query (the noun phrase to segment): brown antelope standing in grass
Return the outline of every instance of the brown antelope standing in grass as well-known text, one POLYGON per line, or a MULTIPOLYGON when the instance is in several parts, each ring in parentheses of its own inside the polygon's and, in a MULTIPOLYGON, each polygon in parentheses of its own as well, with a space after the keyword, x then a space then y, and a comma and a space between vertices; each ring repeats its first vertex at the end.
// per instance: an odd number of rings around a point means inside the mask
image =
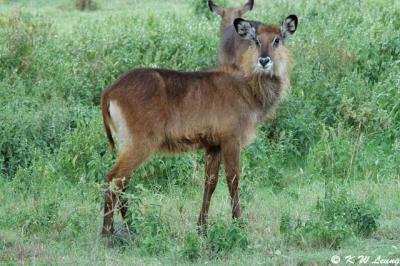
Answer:
POLYGON ((233 22, 236 18, 240 18, 246 13, 252 9, 254 5, 254 0, 250 0, 245 4, 239 8, 223 8, 218 6, 214 4, 212 0, 209 0, 208 3, 210 10, 221 16, 220 32, 221 38, 219 46, 218 58, 220 65, 232 65, 239 66, 241 57, 251 44, 251 41, 240 37, 236 32, 234 27, 233 22))
POLYGON ((118 158, 113 168, 105 177, 106 187, 105 196, 103 234, 113 233, 113 212, 118 202, 123 218, 126 218, 127 206, 120 192, 124 190, 130 174, 152 154, 158 151, 176 153, 197 149, 205 149, 205 183, 203 201, 198 221, 199 232, 204 232, 211 198, 217 184, 219 164, 223 160, 231 201, 233 218, 240 218, 238 187, 240 176, 240 150, 254 138, 257 123, 263 120, 267 114, 273 111, 289 86, 290 55, 284 45, 286 38, 296 31, 298 19, 294 14, 286 17, 280 27, 265 25, 258 22, 248 21, 238 18, 233 21, 236 34, 252 43, 243 54, 239 66, 226 66, 199 72, 179 72, 171 70, 146 68, 132 70, 119 77, 102 95, 102 111, 105 129, 111 148, 115 147, 112 134, 116 136, 119 142, 118 158), (112 190, 110 185, 113 182, 118 190, 112 190))

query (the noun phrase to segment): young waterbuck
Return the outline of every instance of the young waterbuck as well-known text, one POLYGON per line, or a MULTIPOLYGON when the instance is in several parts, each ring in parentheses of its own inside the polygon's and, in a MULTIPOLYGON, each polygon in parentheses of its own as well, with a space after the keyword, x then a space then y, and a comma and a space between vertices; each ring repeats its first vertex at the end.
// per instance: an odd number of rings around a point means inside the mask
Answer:
POLYGON ((211 0, 209 0, 208 3, 210 10, 221 16, 220 33, 221 37, 220 41, 218 54, 218 58, 220 65, 234 65, 239 66, 241 57, 251 44, 251 41, 239 37, 234 28, 233 21, 237 18, 241 18, 244 14, 252 9, 254 5, 254 0, 250 0, 245 4, 239 8, 223 8, 218 6, 211 0))
POLYGON ((242 38, 251 41, 249 48, 245 51, 238 67, 225 66, 200 72, 180 72, 163 69, 142 68, 129 71, 116 80, 102 95, 102 111, 105 129, 111 148, 115 147, 112 132, 117 138, 119 143, 118 158, 112 169, 105 177, 106 188, 105 193, 103 235, 113 233, 113 213, 117 203, 124 219, 127 211, 127 203, 120 192, 124 190, 131 173, 152 154, 158 151, 176 153, 197 149, 205 149, 205 183, 203 201, 198 221, 199 231, 204 232, 211 198, 217 183, 219 166, 222 159, 224 165, 228 187, 231 198, 233 219, 240 217, 238 187, 240 176, 240 149, 250 142, 255 135, 257 123, 263 120, 268 113, 274 110, 289 85, 290 56, 288 51, 284 46, 287 37, 296 31, 298 21, 296 15, 289 15, 280 27, 264 25, 258 22, 248 21, 238 18, 233 21, 235 32, 242 38), (117 189, 112 189, 109 183, 114 183, 117 189))

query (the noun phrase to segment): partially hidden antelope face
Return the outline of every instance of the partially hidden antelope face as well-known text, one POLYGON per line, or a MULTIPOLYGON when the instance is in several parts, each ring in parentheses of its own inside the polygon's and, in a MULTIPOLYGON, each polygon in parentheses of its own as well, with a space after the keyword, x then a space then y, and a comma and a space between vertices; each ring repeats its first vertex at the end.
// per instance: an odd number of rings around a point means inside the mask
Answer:
POLYGON ((241 38, 252 41, 252 45, 248 49, 243 55, 241 65, 249 74, 260 73, 258 74, 266 73, 278 76, 282 76, 282 72, 286 71, 289 58, 288 50, 283 46, 287 37, 295 33, 296 29, 297 29, 298 19, 296 15, 290 15, 285 18, 280 28, 275 26, 271 26, 255 21, 249 21, 239 18, 235 19, 233 23, 237 33, 241 38))
POLYGON ((249 11, 253 9, 254 4, 254 0, 250 0, 245 4, 242 6, 238 8, 224 8, 217 6, 212 0, 208 0, 208 5, 211 11, 217 14, 222 17, 221 26, 221 34, 225 28, 231 25, 234 20, 234 19, 239 18, 249 11))

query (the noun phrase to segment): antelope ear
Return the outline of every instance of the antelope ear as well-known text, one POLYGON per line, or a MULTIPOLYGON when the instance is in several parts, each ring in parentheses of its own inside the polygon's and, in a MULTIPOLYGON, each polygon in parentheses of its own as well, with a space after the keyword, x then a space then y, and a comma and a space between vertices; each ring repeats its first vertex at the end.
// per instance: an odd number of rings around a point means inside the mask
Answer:
POLYGON ((244 39, 256 41, 257 39, 256 29, 255 29, 250 21, 245 20, 241 18, 236 18, 233 23, 236 31, 240 37, 244 38, 244 39))
POLYGON ((281 29, 281 37, 284 39, 293 34, 294 34, 297 28, 298 23, 298 19, 296 15, 288 15, 290 16, 286 17, 282 24, 281 29))
POLYGON ((208 0, 208 5, 211 11, 221 16, 223 16, 224 11, 223 8, 220 7, 215 4, 214 4, 212 0, 208 0))
POLYGON ((254 4, 254 0, 249 0, 247 3, 240 8, 240 14, 243 15, 249 11, 251 11, 253 8, 254 4))

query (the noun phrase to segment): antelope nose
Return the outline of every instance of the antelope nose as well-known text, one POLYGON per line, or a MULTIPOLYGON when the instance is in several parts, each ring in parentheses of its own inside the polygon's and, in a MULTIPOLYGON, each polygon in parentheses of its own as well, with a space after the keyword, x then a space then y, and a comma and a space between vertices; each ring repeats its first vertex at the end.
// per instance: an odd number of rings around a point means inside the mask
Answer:
POLYGON ((263 57, 259 58, 259 63, 264 67, 268 64, 269 64, 271 60, 270 57, 263 57))

